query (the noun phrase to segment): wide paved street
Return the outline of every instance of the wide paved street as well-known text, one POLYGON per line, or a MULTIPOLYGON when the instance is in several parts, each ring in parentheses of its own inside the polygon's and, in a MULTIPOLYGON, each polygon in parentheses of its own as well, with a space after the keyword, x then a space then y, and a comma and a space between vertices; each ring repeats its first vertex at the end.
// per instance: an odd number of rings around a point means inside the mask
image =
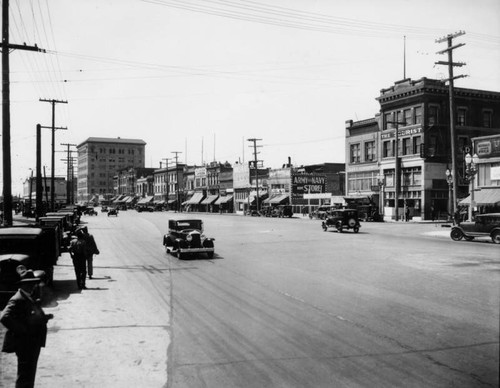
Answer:
MULTIPOLYGON (((54 301, 45 309, 56 316, 50 323, 47 344, 40 357, 37 379, 40 387, 68 386, 81 387, 380 387, 498 387, 500 278, 499 246, 486 241, 454 242, 447 236, 449 229, 436 224, 394 223, 363 223, 359 234, 323 232, 318 220, 264 218, 222 215, 159 213, 139 213, 127 210, 116 217, 83 217, 98 243, 102 254, 95 258, 95 279, 88 281, 89 290, 77 291, 68 257, 62 257, 56 271, 54 301), (216 254, 213 260, 202 257, 182 261, 165 253, 161 244, 168 218, 175 217, 202 217, 205 221, 205 234, 216 239, 216 254)), ((0 382, 10 382, 15 358, 3 354, 0 382)))

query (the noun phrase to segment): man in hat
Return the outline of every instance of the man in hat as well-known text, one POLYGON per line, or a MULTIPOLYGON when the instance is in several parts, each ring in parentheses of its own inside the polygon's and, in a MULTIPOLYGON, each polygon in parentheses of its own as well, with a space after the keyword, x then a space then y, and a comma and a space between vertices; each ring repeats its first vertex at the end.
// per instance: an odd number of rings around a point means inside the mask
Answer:
POLYGON ((33 387, 35 379, 37 364, 41 348, 45 346, 47 331, 47 321, 53 318, 53 314, 45 314, 40 306, 39 302, 33 299, 33 293, 39 283, 40 279, 36 278, 31 270, 27 270, 24 266, 21 265, 16 268, 21 280, 18 282, 19 288, 15 295, 9 300, 6 306, 0 315, 0 321, 7 329, 4 340, 2 351, 7 353, 11 353, 15 352, 18 360, 16 387, 33 387))
POLYGON ((87 226, 85 226, 81 227, 84 233, 84 238, 86 242, 87 254, 86 260, 87 264, 87 272, 89 279, 92 279, 93 273, 93 256, 94 254, 99 255, 100 252, 97 246, 94 238, 92 234, 89 233, 87 226))
POLYGON ((77 285, 79 289, 86 289, 85 283, 87 274, 86 273, 86 262, 88 253, 87 243, 85 237, 85 233, 81 228, 76 230, 76 236, 71 240, 69 250, 70 255, 72 259, 76 277, 77 285))

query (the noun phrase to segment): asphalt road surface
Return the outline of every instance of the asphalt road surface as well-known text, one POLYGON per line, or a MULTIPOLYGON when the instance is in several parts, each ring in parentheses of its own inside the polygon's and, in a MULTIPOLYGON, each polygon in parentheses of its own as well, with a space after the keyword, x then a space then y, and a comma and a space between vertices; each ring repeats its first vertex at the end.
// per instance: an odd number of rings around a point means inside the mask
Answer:
MULTIPOLYGON (((322 232, 319 221, 306 219, 282 219, 219 215, 160 213, 139 213, 127 210, 116 217, 84 217, 102 252, 96 260, 96 272, 109 280, 105 287, 96 280, 89 281, 88 287, 95 285, 113 301, 115 310, 125 310, 127 315, 113 315, 120 323, 105 325, 111 339, 127 320, 134 331, 120 334, 117 340, 106 343, 117 363, 103 373, 111 373, 115 379, 96 378, 81 381, 73 386, 114 386, 206 387, 497 387, 499 383, 499 365, 500 248, 488 241, 453 242, 440 225, 405 223, 363 223, 359 233, 322 232), (204 256, 181 260, 165 253, 161 244, 168 218, 177 217, 204 218, 205 234, 215 238, 216 253, 213 261, 204 256), (129 335, 140 337, 144 348, 135 345, 129 335), (134 375, 143 379, 143 385, 135 385, 134 375)), ((102 321, 110 318, 104 305, 88 320, 102 321)), ((84 290, 81 294, 70 294, 65 302, 71 304, 93 292, 84 290)), ((91 357, 101 358, 105 366, 109 356, 98 349, 91 357)), ((41 377, 42 386, 49 386, 49 377, 41 377)), ((54 331, 49 327, 49 342, 54 331)))

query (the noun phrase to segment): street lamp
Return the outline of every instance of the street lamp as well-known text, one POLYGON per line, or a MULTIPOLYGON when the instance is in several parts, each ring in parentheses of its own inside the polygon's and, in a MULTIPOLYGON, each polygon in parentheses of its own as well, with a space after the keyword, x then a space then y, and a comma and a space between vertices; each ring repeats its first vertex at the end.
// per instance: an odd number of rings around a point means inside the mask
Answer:
POLYGON ((466 169, 465 174, 466 172, 466 178, 470 184, 470 196, 469 217, 469 221, 472 221, 474 202, 474 177, 477 172, 477 165, 479 161, 479 157, 475 153, 472 157, 468 152, 465 157, 466 169))
POLYGON ((453 171, 451 171, 448 167, 445 172, 446 178, 446 182, 447 180, 449 190, 448 197, 448 219, 449 221, 451 217, 452 207, 452 200, 453 180, 454 182, 453 175, 453 171))
POLYGON ((384 213, 383 208, 384 210, 384 193, 383 188, 385 184, 385 176, 383 173, 379 173, 376 178, 377 178, 377 182, 379 187, 379 213, 383 218, 384 213))

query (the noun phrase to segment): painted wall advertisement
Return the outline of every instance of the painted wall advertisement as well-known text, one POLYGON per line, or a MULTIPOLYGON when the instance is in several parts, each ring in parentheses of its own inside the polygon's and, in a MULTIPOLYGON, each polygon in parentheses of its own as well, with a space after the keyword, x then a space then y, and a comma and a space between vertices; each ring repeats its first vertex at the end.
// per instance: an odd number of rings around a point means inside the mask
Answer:
POLYGON ((299 174, 295 175, 292 175, 292 194, 293 198, 303 198, 304 194, 314 194, 325 193, 326 181, 326 177, 321 175, 305 174, 299 174))

